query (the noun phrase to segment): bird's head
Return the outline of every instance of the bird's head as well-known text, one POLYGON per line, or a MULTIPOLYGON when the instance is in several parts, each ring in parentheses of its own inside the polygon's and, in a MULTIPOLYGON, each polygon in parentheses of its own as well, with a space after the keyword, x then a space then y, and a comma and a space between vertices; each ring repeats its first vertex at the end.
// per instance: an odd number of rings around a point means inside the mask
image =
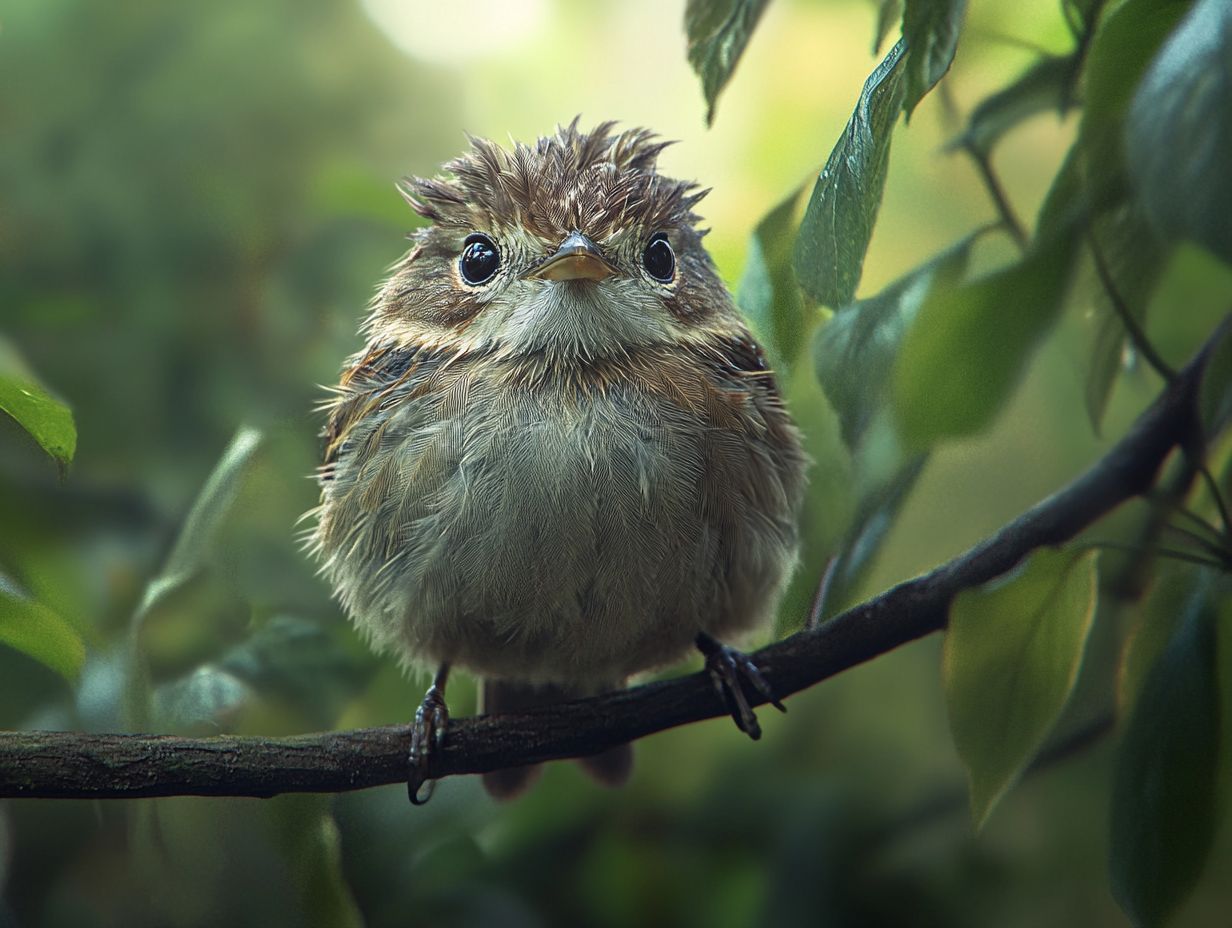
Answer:
POLYGON ((374 333, 427 346, 488 351, 508 357, 533 354, 565 359, 618 357, 638 348, 701 338, 705 330, 731 320, 736 311, 705 250, 693 208, 705 194, 693 184, 664 177, 656 171, 656 158, 666 144, 640 128, 617 133, 605 122, 589 133, 579 132, 576 121, 531 146, 517 144, 510 152, 484 139, 471 139, 471 150, 445 165, 448 179, 406 179, 400 189, 411 206, 432 224, 412 235, 415 245, 394 270, 377 297, 369 326, 374 333))

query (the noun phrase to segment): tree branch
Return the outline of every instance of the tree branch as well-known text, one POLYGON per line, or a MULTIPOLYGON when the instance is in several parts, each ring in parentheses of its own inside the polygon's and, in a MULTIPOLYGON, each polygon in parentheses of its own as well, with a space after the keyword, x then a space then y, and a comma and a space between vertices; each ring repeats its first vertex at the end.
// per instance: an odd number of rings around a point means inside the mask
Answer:
MULTIPOLYGON (((756 660, 780 697, 792 694, 943 627, 954 595, 1005 574, 1036 548, 1065 543, 1121 503, 1149 490, 1170 451, 1190 441, 1197 428, 1196 396, 1208 350, 1230 325, 1226 319, 1204 347, 1108 453, 1077 479, 966 552, 929 573, 899 585, 813 629, 803 631, 756 652, 756 660)), ((34 732, 0 732, 0 797, 125 798, 179 795, 266 796, 290 792, 336 792, 406 781, 409 725, 282 738, 227 736, 191 738, 173 736, 34 732)), ((452 720, 444 746, 432 756, 429 773, 434 778, 483 772, 524 764, 587 755, 670 728, 727 714, 706 674, 697 674, 515 715, 452 720)), ((765 702, 750 692, 750 704, 765 702)))

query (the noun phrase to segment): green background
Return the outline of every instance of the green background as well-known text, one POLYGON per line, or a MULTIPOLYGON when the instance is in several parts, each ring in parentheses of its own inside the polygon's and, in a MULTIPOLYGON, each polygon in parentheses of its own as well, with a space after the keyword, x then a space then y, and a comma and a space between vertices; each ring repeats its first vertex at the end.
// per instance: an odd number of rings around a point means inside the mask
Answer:
MULTIPOLYGON (((365 303, 416 221, 392 187, 402 173, 430 175, 473 135, 529 140, 580 113, 584 127, 610 117, 681 140, 661 157, 664 172, 715 188, 703 205, 713 257, 734 288, 755 223, 823 163, 871 69, 875 10, 869 3, 779 0, 770 5, 708 130, 699 86, 684 57, 683 3, 636 0, 600 5, 552 0, 457 4, 370 2, 165 3, 16 0, 0 11, 0 332, 74 412, 80 437, 67 478, 11 420, 0 416, 0 589, 25 591, 72 624, 87 643, 87 662, 75 686, 20 653, 0 646, 0 727, 121 730, 131 684, 125 636, 148 580, 158 573, 201 486, 242 424, 266 435, 201 572, 150 610, 142 639, 159 730, 269 734, 407 722, 425 687, 365 652, 297 544, 297 518, 314 504, 323 390, 352 350, 365 303)), ((631 785, 608 793, 558 763, 523 801, 496 806, 472 779, 445 781, 428 807, 412 809, 398 786, 334 798, 0 803, 0 925, 595 924, 1124 925, 1106 883, 1109 744, 1035 777, 1008 795, 975 837, 939 682, 941 641, 935 635, 791 699, 787 716, 761 712, 766 738, 754 745, 722 719, 642 740, 631 785)), ((1107 447, 1082 414, 1083 370, 1096 326, 1081 299, 1072 304, 993 431, 937 450, 862 588, 869 595, 952 556, 1061 484, 1107 447)), ((859 293, 870 294, 995 215, 969 161, 942 151, 970 107, 1033 60, 1009 35, 1061 51, 1069 41, 1056 3, 974 3, 953 72, 897 132, 885 198, 859 293)), ((1182 361, 1232 292, 1227 277, 1201 265, 1160 292, 1151 335, 1170 360, 1182 361)), ((1021 215, 1033 216, 1075 129, 1047 114, 1025 124, 997 152, 997 166, 1021 215)), ((1232 909, 1232 837, 1224 827, 1204 879, 1175 924, 1207 925, 1232 909)), ((818 503, 854 478, 824 447, 836 428, 832 415, 801 389, 797 413, 812 426, 818 503)), ((1118 387, 1103 432, 1115 438, 1159 386, 1148 370, 1132 370, 1118 387)), ((993 239, 975 253, 981 269, 1007 259, 1013 246, 993 239)), ((455 715, 474 710, 465 678, 450 688, 455 715)), ((801 624, 798 596, 786 604, 779 631, 801 624)), ((802 563, 807 588, 822 565, 802 563)))

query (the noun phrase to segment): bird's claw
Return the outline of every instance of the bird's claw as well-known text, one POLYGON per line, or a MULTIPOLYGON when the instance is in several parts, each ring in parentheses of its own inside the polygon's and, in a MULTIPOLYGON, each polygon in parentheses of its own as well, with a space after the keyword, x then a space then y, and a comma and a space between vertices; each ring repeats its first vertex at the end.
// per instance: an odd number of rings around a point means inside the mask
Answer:
POLYGON ((775 695, 769 683, 752 659, 740 651, 723 644, 704 634, 698 636, 698 646, 705 656, 705 666, 719 696, 727 707, 738 728, 755 741, 761 737, 761 728, 746 696, 743 684, 747 682, 758 694, 781 712, 786 712, 786 708, 775 695))
POLYGON ((408 761, 408 794, 412 805, 423 805, 431 798, 434 782, 427 777, 430 756, 443 745, 448 724, 449 716, 442 689, 435 684, 430 687, 416 712, 411 734, 411 743, 408 761), (426 791, 420 796, 420 791, 426 786, 426 791))

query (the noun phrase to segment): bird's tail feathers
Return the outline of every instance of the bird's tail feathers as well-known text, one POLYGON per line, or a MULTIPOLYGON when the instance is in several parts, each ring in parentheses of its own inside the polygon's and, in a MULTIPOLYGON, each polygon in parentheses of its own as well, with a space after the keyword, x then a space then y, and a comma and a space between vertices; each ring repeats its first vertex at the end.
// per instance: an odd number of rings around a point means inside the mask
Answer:
MULTIPOLYGON (((480 710, 483 715, 514 714, 534 707, 558 703, 619 688, 622 684, 576 686, 553 684, 533 684, 509 680, 483 679, 481 686, 480 710)), ((617 787, 626 782, 632 770, 633 757, 632 744, 622 744, 577 760, 584 771, 604 786, 617 787)), ((512 799, 526 790, 540 774, 542 765, 535 764, 483 773, 483 785, 490 795, 501 800, 512 799)))

